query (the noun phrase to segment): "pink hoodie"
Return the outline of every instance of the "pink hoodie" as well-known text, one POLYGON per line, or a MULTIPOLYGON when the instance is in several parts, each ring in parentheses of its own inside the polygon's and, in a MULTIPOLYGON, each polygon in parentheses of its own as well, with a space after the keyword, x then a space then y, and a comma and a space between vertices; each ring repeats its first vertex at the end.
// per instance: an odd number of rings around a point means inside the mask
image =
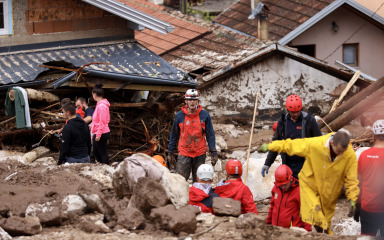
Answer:
POLYGON ((110 120, 109 108, 110 104, 107 99, 104 99, 97 103, 97 104, 94 112, 92 117, 91 130, 92 134, 96 134, 96 137, 101 137, 102 134, 110 132, 110 130, 108 126, 108 124, 110 120))

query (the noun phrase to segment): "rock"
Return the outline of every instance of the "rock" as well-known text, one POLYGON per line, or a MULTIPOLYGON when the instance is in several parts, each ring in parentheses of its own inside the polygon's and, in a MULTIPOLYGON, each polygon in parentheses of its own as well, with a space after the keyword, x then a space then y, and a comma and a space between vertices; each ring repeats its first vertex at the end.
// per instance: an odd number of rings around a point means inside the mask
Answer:
POLYGON ((4 150, 0 150, 0 161, 3 161, 9 159, 14 160, 18 161, 16 160, 22 161, 22 158, 21 158, 24 154, 25 153, 14 151, 4 150))
POLYGON ((162 179, 160 183, 164 188, 166 192, 168 198, 176 208, 181 208, 179 207, 187 206, 189 201, 189 185, 187 181, 180 175, 175 173, 170 173, 170 171, 166 168, 163 173, 162 179))
POLYGON ((0 227, 0 239, 3 240, 9 240, 13 238, 5 231, 0 227))
POLYGON ((222 161, 219 159, 216 163, 214 167, 214 171, 217 172, 219 172, 223 170, 222 165, 222 161))
POLYGON ((232 138, 238 138, 238 132, 236 128, 233 124, 214 124, 214 126, 213 126, 215 131, 224 133, 224 134, 228 135, 232 138))
POLYGON ((69 195, 65 197, 62 202, 62 207, 63 211, 80 215, 84 214, 84 211, 87 205, 86 204, 84 200, 78 195, 69 195))
POLYGON ((90 213, 92 214, 87 214, 82 216, 81 219, 82 220, 93 221, 91 222, 103 221, 104 217, 104 215, 100 213, 90 213))
POLYGON ((42 165, 46 166, 51 165, 57 165, 57 161, 52 157, 41 157, 43 158, 39 158, 34 161, 33 161, 32 165, 34 166, 38 165, 42 165))
POLYGON ((239 160, 239 162, 240 160, 243 165, 246 161, 247 152, 245 151, 235 150, 237 151, 235 151, 232 153, 230 158, 239 160))
POLYGON ((218 216, 233 216, 238 217, 241 213, 241 202, 239 201, 234 200, 230 198, 220 198, 216 197, 218 198, 213 198, 213 202, 212 206, 214 214, 218 216))
POLYGON ((104 221, 99 220, 95 222, 92 221, 87 219, 82 219, 80 223, 79 224, 79 228, 84 231, 90 233, 107 233, 111 232, 110 228, 107 227, 103 222, 104 221))
MULTIPOLYGON (((255 152, 251 154, 248 165, 248 169, 247 178, 246 182, 251 191, 253 195, 254 201, 258 201, 266 199, 271 197, 271 191, 274 185, 275 177, 274 178, 276 168, 281 164, 280 156, 277 157, 274 164, 272 164, 268 171, 269 173, 262 177, 261 170, 264 164, 265 160, 267 156, 267 153, 259 153, 255 152)), ((245 168, 243 164, 243 173, 245 168)))
POLYGON ((211 225, 214 221, 215 217, 216 216, 210 213, 200 213, 196 218, 197 222, 203 222, 204 224, 211 225))
POLYGON ((144 228, 146 219, 145 218, 142 212, 140 212, 137 208, 133 208, 127 207, 129 208, 126 208, 122 211, 118 213, 118 217, 117 224, 121 226, 126 229, 131 230, 141 229, 144 228))
POLYGON ((149 178, 145 177, 139 179, 135 187, 133 196, 135 203, 136 208, 138 209, 147 217, 149 216, 152 208, 156 208, 164 206, 168 203, 168 199, 167 194, 165 190, 161 184, 149 178))
POLYGON ((115 214, 113 208, 106 203, 98 194, 91 194, 79 193, 79 194, 85 202, 86 204, 86 209, 84 209, 88 212, 98 212, 104 215, 106 220, 109 222, 110 221, 115 217, 115 214))
POLYGON ((85 166, 80 169, 79 174, 80 175, 89 179, 91 179, 99 183, 105 188, 113 188, 112 183, 113 175, 115 171, 115 169, 108 165, 105 164, 101 165, 93 165, 92 167, 88 166, 85 166))
POLYGON ((191 211, 195 213, 195 215, 199 215, 201 212, 198 207, 193 206, 190 205, 186 206, 185 206, 179 209, 191 211))
POLYGON ((253 229, 257 226, 260 227, 260 225, 265 223, 265 222, 264 218, 260 216, 255 213, 247 213, 239 216, 235 221, 236 228, 241 229, 253 229))
POLYGON ((54 202, 47 202, 43 204, 34 203, 29 205, 27 207, 25 215, 28 216, 33 216, 38 217, 41 224, 48 226, 60 226, 62 222, 61 210, 56 201, 52 201, 54 202))
POLYGON ((2 217, 7 218, 11 216, 9 207, 5 205, 2 205, 5 203, 0 203, 0 218, 2 217))
POLYGON ((150 216, 150 218, 156 225, 157 229, 162 229, 173 232, 176 234, 183 232, 189 233, 193 233, 196 231, 197 225, 196 217, 195 213, 191 211, 186 208, 177 210, 173 205, 170 204, 163 207, 152 209, 150 216))
POLYGON ((291 230, 297 232, 301 234, 308 234, 308 231, 303 228, 297 227, 291 226, 293 227, 288 228, 291 230))
POLYGON ((223 150, 228 150, 228 147, 226 142, 222 136, 218 135, 216 135, 216 148, 218 152, 221 152, 223 150))
POLYGON ((6 219, 2 226, 1 227, 12 236, 30 236, 35 235, 41 233, 42 229, 42 227, 37 217, 33 217, 29 216, 24 218, 16 216, 12 216, 12 217, 6 219))
POLYGON ((269 125, 266 125, 262 126, 262 129, 265 130, 269 130, 270 128, 270 126, 269 125))

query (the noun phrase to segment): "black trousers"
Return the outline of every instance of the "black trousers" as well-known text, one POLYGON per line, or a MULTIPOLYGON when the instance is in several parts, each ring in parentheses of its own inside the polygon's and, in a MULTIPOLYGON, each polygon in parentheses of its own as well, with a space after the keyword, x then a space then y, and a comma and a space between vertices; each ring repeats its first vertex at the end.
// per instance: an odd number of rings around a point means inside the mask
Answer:
POLYGON ((95 140, 96 136, 97 135, 93 135, 93 152, 96 159, 96 161, 109 165, 109 157, 107 151, 107 141, 109 140, 110 136, 110 132, 109 132, 101 135, 100 140, 98 141, 95 140))
POLYGON ((384 235, 384 212, 369 212, 362 209, 361 209, 360 213, 361 227, 361 234, 367 235, 376 236, 376 235, 379 229, 380 230, 380 234, 382 238, 384 235))
POLYGON ((206 154, 195 157, 196 158, 183 156, 182 155, 178 155, 178 157, 176 167, 176 172, 184 177, 186 181, 188 180, 191 172, 192 170, 192 174, 193 182, 197 181, 196 175, 197 171, 197 169, 200 165, 205 163, 206 155, 204 155, 206 154))

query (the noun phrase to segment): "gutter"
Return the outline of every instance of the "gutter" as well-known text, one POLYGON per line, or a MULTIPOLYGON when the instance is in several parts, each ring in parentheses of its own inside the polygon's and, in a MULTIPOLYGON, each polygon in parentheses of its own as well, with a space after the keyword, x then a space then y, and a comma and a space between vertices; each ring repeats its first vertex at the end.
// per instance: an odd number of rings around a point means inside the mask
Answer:
MULTIPOLYGON (((360 71, 350 66, 339 61, 335 61, 335 63, 352 71, 355 73, 358 71, 360 71)), ((377 78, 375 78, 367 74, 361 72, 361 74, 360 74, 363 78, 374 81, 377 81, 377 78)))

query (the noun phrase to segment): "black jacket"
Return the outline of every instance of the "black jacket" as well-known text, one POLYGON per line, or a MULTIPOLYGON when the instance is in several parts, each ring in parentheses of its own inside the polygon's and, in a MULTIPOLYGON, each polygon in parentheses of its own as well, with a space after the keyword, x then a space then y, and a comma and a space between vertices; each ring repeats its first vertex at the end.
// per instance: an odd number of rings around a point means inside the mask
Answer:
POLYGON ((90 135, 89 126, 80 118, 76 117, 69 120, 63 129, 62 134, 62 142, 59 160, 57 164, 61 164, 65 162, 67 157, 86 156, 90 154, 91 148, 91 139, 90 135))
MULTIPOLYGON (((302 123, 301 130, 296 130, 295 136, 292 135, 295 130, 293 129, 286 129, 287 121, 292 121, 289 119, 289 114, 282 114, 282 117, 279 118, 277 128, 275 133, 272 139, 273 141, 278 140, 284 140, 288 138, 295 139, 299 134, 300 138, 304 138, 322 136, 320 129, 314 117, 310 114, 305 112, 301 112, 300 118, 302 123), (301 131, 299 133, 296 131, 301 131)), ((298 179, 298 175, 304 163, 305 158, 294 155, 295 156, 289 156, 284 153, 281 154, 283 163, 289 166, 293 172, 294 177, 298 179)), ((279 153, 275 152, 269 151, 264 165, 271 166, 279 153)))

